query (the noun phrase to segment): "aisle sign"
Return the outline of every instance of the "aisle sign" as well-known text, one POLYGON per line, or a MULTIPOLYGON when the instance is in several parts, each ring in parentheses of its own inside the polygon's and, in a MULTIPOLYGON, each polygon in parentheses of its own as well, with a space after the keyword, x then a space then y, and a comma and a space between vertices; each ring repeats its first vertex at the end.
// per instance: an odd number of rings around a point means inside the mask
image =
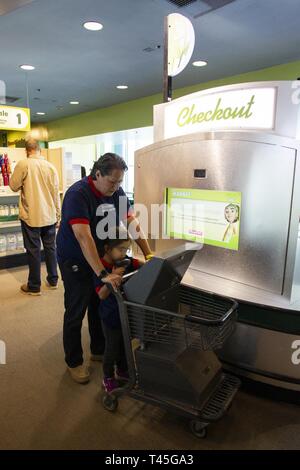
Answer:
POLYGON ((20 108, 0 105, 0 130, 8 130, 25 131, 23 132, 29 131, 31 127, 30 122, 30 108, 20 108))

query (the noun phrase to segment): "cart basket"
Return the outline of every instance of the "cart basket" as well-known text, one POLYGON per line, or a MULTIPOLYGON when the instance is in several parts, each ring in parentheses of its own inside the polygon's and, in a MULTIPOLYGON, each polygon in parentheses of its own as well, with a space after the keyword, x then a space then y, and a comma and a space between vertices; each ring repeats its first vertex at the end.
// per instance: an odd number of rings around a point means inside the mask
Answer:
POLYGON ((173 312, 155 307, 147 306, 126 301, 122 302, 122 309, 128 320, 130 339, 138 339, 145 344, 150 342, 161 343, 175 346, 173 347, 191 348, 203 350, 214 350, 222 347, 224 343, 233 332, 237 316, 237 303, 233 300, 207 293, 185 286, 180 285, 178 288, 178 312, 173 312))

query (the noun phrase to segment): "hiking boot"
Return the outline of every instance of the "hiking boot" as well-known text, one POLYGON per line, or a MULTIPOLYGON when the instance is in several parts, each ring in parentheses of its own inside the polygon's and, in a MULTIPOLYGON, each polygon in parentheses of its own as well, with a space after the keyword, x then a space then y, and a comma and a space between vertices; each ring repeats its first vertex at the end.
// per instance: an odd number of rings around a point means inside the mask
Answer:
POLYGON ((88 383, 90 379, 90 375, 88 370, 86 366, 81 365, 74 368, 72 368, 68 367, 68 369, 72 378, 76 383, 83 384, 88 383))
POLYGON ((55 284, 53 284, 46 280, 45 283, 46 287, 51 290, 55 290, 58 289, 58 282, 55 284))
POLYGON ((40 289, 34 289, 34 290, 29 288, 27 284, 23 284, 20 289, 22 293, 33 296, 40 296, 41 294, 41 293, 40 289))

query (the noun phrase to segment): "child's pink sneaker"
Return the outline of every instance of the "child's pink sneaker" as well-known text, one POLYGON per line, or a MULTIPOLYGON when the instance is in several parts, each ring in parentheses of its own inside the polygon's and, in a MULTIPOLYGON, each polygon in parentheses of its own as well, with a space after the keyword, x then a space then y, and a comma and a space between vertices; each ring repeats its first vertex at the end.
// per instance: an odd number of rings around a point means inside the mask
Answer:
POLYGON ((119 387, 118 383, 114 377, 112 378, 104 378, 102 383, 104 388, 107 393, 112 393, 115 389, 119 388, 119 387))

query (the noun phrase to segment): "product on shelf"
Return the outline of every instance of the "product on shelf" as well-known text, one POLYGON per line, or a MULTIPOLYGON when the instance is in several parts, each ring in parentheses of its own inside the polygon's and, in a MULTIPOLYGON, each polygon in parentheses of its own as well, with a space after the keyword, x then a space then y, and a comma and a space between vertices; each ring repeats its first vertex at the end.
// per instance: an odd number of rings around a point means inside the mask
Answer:
POLYGON ((3 215, 7 217, 9 216, 9 207, 8 205, 4 205, 3 208, 4 208, 3 211, 3 215))
POLYGON ((0 253, 2 253, 6 252, 7 248, 7 240, 5 235, 1 235, 0 233, 0 253))
POLYGON ((12 255, 14 251, 24 251, 24 243, 23 239, 22 232, 18 232, 16 233, 0 234, 0 254, 4 254, 8 252, 12 253, 12 255))
POLYGON ((0 205, 0 222, 3 222, 14 221, 18 219, 19 212, 19 208, 17 204, 11 204, 9 205, 0 205))
POLYGON ((9 180, 11 173, 11 166, 10 161, 7 154, 3 154, 1 155, 0 156, 0 175, 1 173, 0 182, 0 186, 8 186, 9 184, 9 180))
POLYGON ((17 236, 17 250, 21 250, 24 249, 24 245, 23 236, 21 232, 19 232, 15 235, 17 236))
POLYGON ((18 216, 19 212, 19 210, 18 205, 14 204, 11 204, 9 207, 9 215, 12 216, 18 216))
POLYGON ((6 235, 7 243, 7 251, 16 251, 17 249, 17 237, 15 233, 10 233, 6 235))

